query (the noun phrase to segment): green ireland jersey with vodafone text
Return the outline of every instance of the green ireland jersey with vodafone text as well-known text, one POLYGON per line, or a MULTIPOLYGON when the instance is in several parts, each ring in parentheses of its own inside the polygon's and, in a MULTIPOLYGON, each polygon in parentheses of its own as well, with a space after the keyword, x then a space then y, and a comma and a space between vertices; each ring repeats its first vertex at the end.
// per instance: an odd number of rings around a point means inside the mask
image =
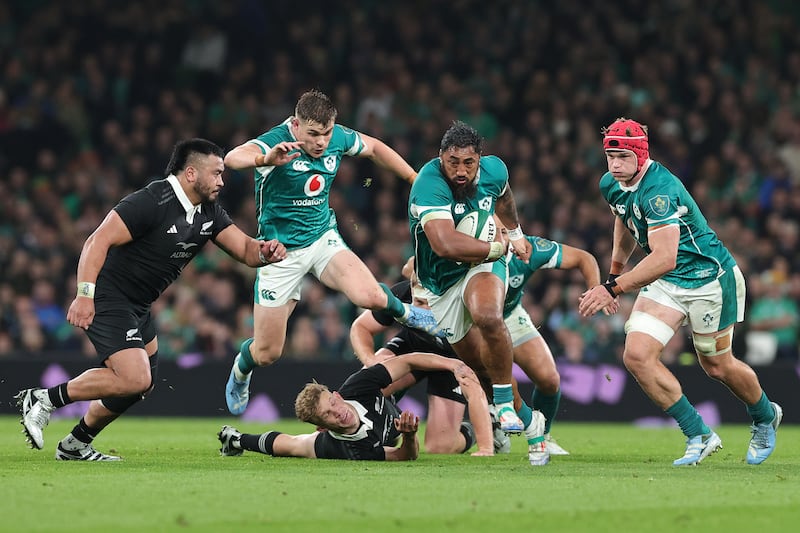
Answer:
POLYGON ((497 198, 505 192, 508 182, 508 170, 503 161, 495 156, 484 156, 480 158, 478 174, 475 179, 477 187, 475 195, 463 201, 456 201, 445 176, 441 171, 439 158, 432 159, 421 168, 411 188, 409 200, 409 220, 411 236, 415 254, 415 269, 422 285, 437 295, 441 295, 465 276, 470 267, 470 263, 462 263, 442 258, 435 254, 423 230, 423 223, 429 218, 444 217, 453 219, 455 226, 469 212, 475 210, 484 210, 493 215, 497 198))
MULTIPOLYGON (((259 238, 264 240, 277 239, 290 250, 309 246, 328 230, 337 226, 334 212, 329 208, 329 192, 343 156, 357 156, 364 148, 363 140, 357 132, 336 124, 328 148, 320 158, 314 158, 301 150, 301 156, 284 165, 271 167, 259 167, 255 169, 255 197, 259 230, 259 238)), ((249 142, 258 145, 264 153, 268 153, 271 148, 281 142, 291 142, 297 140, 291 131, 291 118, 249 142)))
POLYGON ((735 265, 735 260, 711 228, 695 202, 679 179, 658 162, 652 161, 642 179, 632 187, 622 187, 608 171, 600 179, 600 191, 614 214, 622 220, 641 248, 647 253, 651 252, 648 242, 648 229, 666 225, 677 225, 680 229, 680 238, 675 269, 662 276, 663 280, 684 288, 696 288, 713 281, 735 265))
POLYGON ((521 301, 526 283, 537 270, 544 269, 559 269, 562 261, 562 247, 560 243, 536 236, 526 236, 532 247, 529 263, 525 263, 513 254, 509 254, 508 261, 508 285, 503 312, 505 317, 509 316, 513 310, 521 301))

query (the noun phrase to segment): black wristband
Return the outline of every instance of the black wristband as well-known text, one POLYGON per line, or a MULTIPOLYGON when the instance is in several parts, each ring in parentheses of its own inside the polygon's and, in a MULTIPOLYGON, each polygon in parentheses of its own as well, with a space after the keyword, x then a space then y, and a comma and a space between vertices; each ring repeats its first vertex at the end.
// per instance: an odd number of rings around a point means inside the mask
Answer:
POLYGON ((621 274, 612 274, 610 273, 607 280, 607 283, 615 281, 620 275, 621 274))
POLYGON ((609 293, 612 297, 613 298, 615 298, 619 295, 615 292, 614 287, 617 287, 617 283, 615 279, 612 279, 602 284, 602 285, 609 293))

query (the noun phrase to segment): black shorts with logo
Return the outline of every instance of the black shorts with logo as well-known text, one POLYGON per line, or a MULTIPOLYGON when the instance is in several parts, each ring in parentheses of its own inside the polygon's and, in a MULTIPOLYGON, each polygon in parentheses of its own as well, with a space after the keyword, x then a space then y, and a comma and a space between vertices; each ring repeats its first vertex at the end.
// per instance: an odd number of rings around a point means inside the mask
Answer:
POLYGON ((106 360, 110 356, 122 350, 132 348, 143 348, 156 337, 155 325, 150 313, 150 307, 132 304, 129 300, 122 298, 95 298, 95 315, 92 323, 87 330, 87 335, 94 346, 101 362, 106 360))

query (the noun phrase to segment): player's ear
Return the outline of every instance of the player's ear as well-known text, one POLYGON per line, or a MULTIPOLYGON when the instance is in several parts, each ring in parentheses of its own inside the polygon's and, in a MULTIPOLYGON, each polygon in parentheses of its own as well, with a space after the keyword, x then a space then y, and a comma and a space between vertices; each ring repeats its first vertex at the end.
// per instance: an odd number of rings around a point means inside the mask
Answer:
POLYGON ((193 183, 196 179, 197 175, 197 169, 192 165, 187 165, 184 170, 184 175, 189 183, 193 183))

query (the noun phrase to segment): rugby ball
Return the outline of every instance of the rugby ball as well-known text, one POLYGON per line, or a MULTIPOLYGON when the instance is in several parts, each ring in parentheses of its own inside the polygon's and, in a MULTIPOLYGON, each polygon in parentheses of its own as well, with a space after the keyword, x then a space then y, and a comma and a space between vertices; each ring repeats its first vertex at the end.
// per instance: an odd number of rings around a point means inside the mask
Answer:
POLYGON ((460 232, 485 242, 491 242, 495 240, 497 228, 492 214, 487 211, 481 210, 474 210, 469 212, 460 220, 456 226, 456 230, 460 232))

